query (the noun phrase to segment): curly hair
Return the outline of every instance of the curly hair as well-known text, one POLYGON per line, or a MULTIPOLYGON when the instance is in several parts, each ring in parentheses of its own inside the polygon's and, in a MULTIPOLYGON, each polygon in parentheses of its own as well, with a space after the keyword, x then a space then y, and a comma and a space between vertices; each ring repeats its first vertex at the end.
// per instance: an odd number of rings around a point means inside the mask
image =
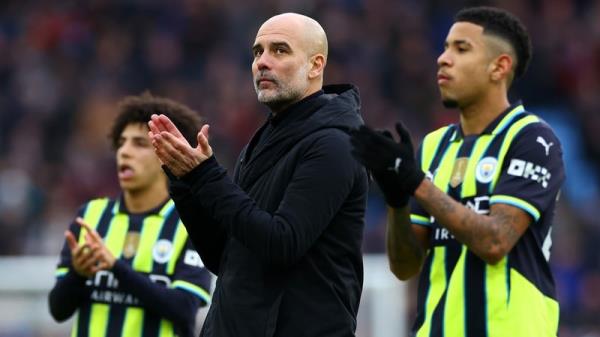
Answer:
POLYGON ((463 9, 456 14, 454 20, 456 22, 469 22, 483 27, 484 34, 488 34, 496 36, 508 42, 516 53, 515 79, 521 77, 527 69, 532 55, 532 48, 529 35, 525 27, 517 17, 506 11, 498 8, 490 7, 481 6, 477 7, 471 7, 463 9))
POLYGON ((118 115, 113 124, 109 136, 113 149, 119 148, 119 140, 124 129, 131 124, 142 124, 146 125, 151 118, 151 114, 164 114, 172 121, 189 143, 193 146, 197 146, 197 134, 203 121, 197 112, 182 104, 167 98, 154 96, 148 92, 146 92, 138 96, 128 96, 122 99, 118 104, 118 115))

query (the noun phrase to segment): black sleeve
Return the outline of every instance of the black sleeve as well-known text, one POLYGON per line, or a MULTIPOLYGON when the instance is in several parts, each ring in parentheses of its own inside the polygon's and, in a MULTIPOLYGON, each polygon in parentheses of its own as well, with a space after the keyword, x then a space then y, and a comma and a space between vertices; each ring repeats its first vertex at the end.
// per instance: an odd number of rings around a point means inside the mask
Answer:
POLYGON ((558 138, 546 123, 535 123, 525 128, 517 135, 505 157, 497 184, 490 200, 490 204, 502 203, 511 205, 522 209, 530 215, 535 223, 550 205, 556 198, 565 179, 564 165, 562 158, 562 148, 558 138))
MULTIPOLYGON (((86 288, 85 284, 86 278, 79 275, 72 269, 71 260, 71 252, 65 239, 60 255, 60 259, 56 271, 56 282, 49 294, 48 299, 49 309, 52 316, 56 321, 61 322, 71 317, 85 299, 89 298, 90 290, 86 288)), ((74 234, 76 238, 79 236, 80 227, 73 221, 68 229, 74 234)), ((86 206, 80 208, 77 216, 82 216, 86 206)))
POLYGON ((201 301, 201 305, 203 306, 211 302, 210 292, 211 282, 211 274, 205 267, 201 258, 188 239, 185 244, 177 260, 174 274, 172 278, 173 280, 171 287, 184 290, 198 297, 201 301))
POLYGON ((353 186, 358 172, 365 172, 352 157, 347 135, 336 130, 321 136, 314 141, 299 160, 290 183, 285 187, 285 193, 277 210, 272 214, 258 208, 253 200, 238 186, 231 181, 214 157, 208 159, 183 178, 192 188, 194 201, 190 203, 229 230, 232 236, 256 254, 265 264, 283 267, 291 265, 301 258, 314 243, 337 213, 353 186))
POLYGON ((154 313, 171 321, 178 326, 184 326, 194 321, 196 312, 201 303, 200 299, 186 291, 178 289, 168 288, 161 284, 152 282, 148 277, 135 271, 128 265, 124 262, 120 260, 116 260, 115 264, 111 270, 119 281, 119 287, 134 295, 142 301, 146 309, 154 313))
POLYGON ((199 254, 206 268, 216 275, 218 275, 219 265, 226 241, 226 237, 224 229, 216 222, 208 212, 198 207, 188 184, 177 178, 165 167, 163 167, 170 181, 170 194, 175 203, 176 208, 182 222, 186 229, 194 247, 199 254))
POLYGON ((53 318, 58 322, 62 322, 72 316, 75 311, 79 308, 84 300, 89 297, 90 289, 85 286, 86 278, 79 275, 71 269, 67 274, 57 279, 56 283, 50 292, 48 298, 50 312, 53 318))

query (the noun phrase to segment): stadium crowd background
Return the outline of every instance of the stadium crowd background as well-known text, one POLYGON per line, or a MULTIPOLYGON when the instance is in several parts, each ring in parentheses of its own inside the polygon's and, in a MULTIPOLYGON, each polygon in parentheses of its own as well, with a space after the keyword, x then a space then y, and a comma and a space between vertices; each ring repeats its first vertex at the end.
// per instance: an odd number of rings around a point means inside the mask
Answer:
MULTIPOLYGON (((240 149, 264 119, 267 110, 257 103, 251 80, 251 44, 259 24, 274 13, 298 11, 316 18, 328 33, 330 52, 325 83, 352 82, 360 87, 363 117, 370 126, 390 128, 400 118, 408 125, 418 143, 425 133, 455 120, 458 112, 442 109, 435 80, 437 58, 454 12, 465 5, 486 4, 506 8, 519 16, 529 28, 534 47, 534 57, 528 73, 516 85, 514 99, 522 98, 527 108, 549 121, 563 142, 568 179, 564 187, 553 230, 552 266, 557 279, 561 310, 561 337, 600 335, 600 134, 600 0, 423 1, 345 0, 273 0, 254 3, 243 0, 168 0, 102 0, 50 2, 46 1, 3 1, 0 5, 0 255, 58 255, 63 238, 63 232, 83 200, 96 196, 117 195, 118 187, 107 134, 115 112, 114 105, 121 96, 149 91, 175 99, 195 108, 211 125, 211 142, 220 161, 231 167, 240 149)), ((375 186, 370 196, 364 245, 364 253, 384 253, 384 205, 375 186)), ((411 306, 415 299, 406 298, 411 306)))

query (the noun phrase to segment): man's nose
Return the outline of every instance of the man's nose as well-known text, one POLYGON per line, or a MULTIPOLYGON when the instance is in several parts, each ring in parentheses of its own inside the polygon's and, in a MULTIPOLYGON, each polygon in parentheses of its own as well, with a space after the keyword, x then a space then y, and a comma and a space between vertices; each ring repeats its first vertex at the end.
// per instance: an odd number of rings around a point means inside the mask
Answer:
POLYGON ((271 59, 268 54, 268 53, 265 52, 256 57, 255 62, 256 65, 258 70, 270 69, 271 65, 271 59))
POLYGON ((437 59, 437 63, 438 67, 447 66, 451 65, 451 60, 447 52, 447 50, 445 50, 445 51, 441 53, 437 59))
POLYGON ((131 146, 128 142, 124 142, 118 149, 117 151, 117 155, 120 157, 130 157, 131 150, 131 146))

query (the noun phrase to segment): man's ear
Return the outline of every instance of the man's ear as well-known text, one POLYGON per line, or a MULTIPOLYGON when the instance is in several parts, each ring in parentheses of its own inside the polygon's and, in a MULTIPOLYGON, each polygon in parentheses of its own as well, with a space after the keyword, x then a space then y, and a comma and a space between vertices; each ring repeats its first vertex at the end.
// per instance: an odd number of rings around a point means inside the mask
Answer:
POLYGON ((322 76, 325 66, 326 63, 325 58, 323 54, 316 54, 311 57, 309 61, 310 65, 310 70, 308 74, 309 79, 313 79, 322 76))
POLYGON ((508 79, 508 83, 512 79, 513 65, 513 58, 509 54, 503 53, 498 56, 489 66, 490 75, 490 79, 495 82, 499 81, 503 79, 508 79))

